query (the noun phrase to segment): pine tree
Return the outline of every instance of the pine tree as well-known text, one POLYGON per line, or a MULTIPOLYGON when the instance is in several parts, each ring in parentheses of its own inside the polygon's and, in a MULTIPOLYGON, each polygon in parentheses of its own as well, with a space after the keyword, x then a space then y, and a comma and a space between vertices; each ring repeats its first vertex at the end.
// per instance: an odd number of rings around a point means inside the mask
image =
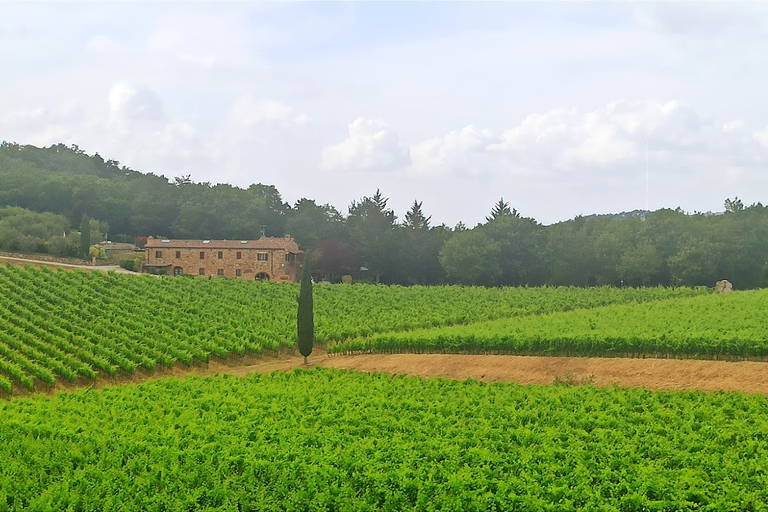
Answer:
POLYGON ((379 189, 377 188, 376 192, 371 199, 374 204, 383 212, 386 211, 386 207, 388 202, 388 198, 384 198, 379 189))
POLYGON ((306 254, 300 286, 300 292, 298 298, 297 325, 298 339, 298 347, 301 354, 304 358, 304 365, 308 364, 308 357, 311 353, 313 348, 314 336, 313 294, 309 255, 306 254))
POLYGON ((431 216, 426 218, 422 211, 422 202, 414 201, 414 202, 410 210, 405 215, 405 220, 404 224, 405 226, 414 230, 428 230, 430 226, 431 216))
POLYGON ((490 222, 501 217, 507 216, 518 217, 520 216, 519 212, 514 208, 510 209, 509 203, 504 201, 502 197, 494 206, 491 212, 490 216, 486 216, 486 221, 490 222))
POLYGON ((89 252, 91 244, 90 235, 91 235, 90 224, 90 220, 85 213, 82 217, 80 225, 80 253, 82 257, 87 258, 89 257, 89 252))

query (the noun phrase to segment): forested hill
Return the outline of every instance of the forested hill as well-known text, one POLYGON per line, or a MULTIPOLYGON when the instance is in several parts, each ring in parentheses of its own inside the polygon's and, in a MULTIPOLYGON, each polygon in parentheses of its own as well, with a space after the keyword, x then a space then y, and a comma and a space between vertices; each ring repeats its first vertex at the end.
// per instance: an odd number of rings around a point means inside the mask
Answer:
POLYGON ((251 238, 261 236, 261 225, 267 225, 268 235, 281 235, 285 227, 285 215, 290 208, 283 203, 277 190, 272 186, 254 185, 245 190, 230 186, 192 183, 189 179, 177 178, 171 182, 164 176, 140 173, 111 160, 105 160, 97 153, 90 157, 76 146, 68 147, 60 144, 45 148, 5 143, 0 144, 0 205, 18 206, 35 211, 48 211, 65 215, 73 227, 79 225, 83 213, 107 223, 110 233, 136 236, 149 234, 180 237, 251 238))
POLYGON ((225 184, 195 183, 187 177, 167 177, 141 173, 95 154, 88 155, 76 146, 55 145, 44 149, 4 142, 0 146, 0 250, 68 254, 78 253, 77 229, 84 215, 94 219, 91 230, 118 242, 148 235, 178 238, 248 239, 289 234, 312 253, 314 271, 319 278, 339 279, 342 274, 353 274, 357 279, 404 284, 430 284, 451 283, 492 285, 713 285, 717 279, 730 279, 737 288, 762 287, 768 282, 768 210, 759 203, 745 208, 738 199, 725 201, 725 215, 685 214, 679 209, 624 215, 580 217, 547 227, 523 216, 502 199, 490 209, 487 221, 473 228, 434 226, 418 201, 399 220, 380 192, 351 203, 345 216, 333 205, 317 205, 313 199, 302 199, 293 205, 286 204, 275 186, 256 184, 244 189, 225 184))

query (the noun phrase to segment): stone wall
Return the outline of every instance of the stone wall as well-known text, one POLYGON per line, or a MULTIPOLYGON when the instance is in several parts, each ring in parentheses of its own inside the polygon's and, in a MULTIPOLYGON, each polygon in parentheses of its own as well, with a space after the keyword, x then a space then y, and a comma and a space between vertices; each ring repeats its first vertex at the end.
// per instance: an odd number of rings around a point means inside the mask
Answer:
POLYGON ((168 265, 168 274, 173 275, 176 268, 180 268, 182 274, 246 279, 255 280, 257 275, 266 274, 269 280, 286 281, 297 281, 299 266, 298 261, 290 262, 286 261, 286 251, 282 249, 264 249, 242 248, 237 249, 223 248, 177 248, 165 246, 161 248, 147 248, 147 265, 158 266, 168 265), (266 258, 265 262, 259 259, 259 254, 266 258), (156 257, 159 251, 161 257, 156 257))

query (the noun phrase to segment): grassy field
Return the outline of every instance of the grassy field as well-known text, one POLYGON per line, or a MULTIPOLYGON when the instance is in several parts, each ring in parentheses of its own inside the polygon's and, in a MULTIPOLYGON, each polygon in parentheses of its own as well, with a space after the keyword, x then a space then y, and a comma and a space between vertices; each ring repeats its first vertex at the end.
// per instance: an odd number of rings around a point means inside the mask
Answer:
POLYGON ((0 510, 292 510, 611 511, 766 510, 768 501, 768 398, 734 393, 664 392, 583 386, 527 386, 407 377, 319 369, 251 376, 168 379, 133 385, 0 402, 0 510))
MULTIPOLYGON (((8 394, 17 386, 31 390, 51 388, 57 380, 76 381, 133 373, 140 367, 152 372, 157 367, 208 361, 211 355, 223 357, 253 354, 294 346, 297 285, 290 283, 263 283, 223 279, 167 278, 0 266, 0 392, 8 394)), ((398 333, 421 329, 542 315, 555 312, 597 308, 613 304, 654 302, 672 297, 691 297, 711 294, 707 289, 523 288, 424 287, 316 285, 315 290, 316 334, 319 342, 327 343, 383 333, 398 333)))
POLYGON ((531 355, 593 356, 641 356, 764 360, 768 355, 768 290, 754 290, 725 295, 720 294, 692 297, 665 299, 639 304, 617 304, 594 308, 494 320, 463 325, 376 334, 329 345, 329 353, 370 352, 411 352, 416 351, 439 352, 501 353, 531 355))
MULTIPOLYGON (((574 380, 556 379, 558 386, 535 386, 385 375, 321 368, 268 374, 174 378, 48 395, 0 400, 0 511, 202 510, 467 511, 631 511, 768 510, 768 397, 738 393, 660 392, 612 387, 574 386, 574 380)), ((498 289, 453 287, 317 286, 315 296, 318 339, 335 351, 409 351, 667 355, 757 357, 765 353, 768 295, 763 290, 719 296, 706 289, 520 288, 498 289)), ((189 278, 163 278, 0 266, 0 386, 8 396, 19 386, 32 390, 48 390, 60 379, 80 382, 173 365, 208 361, 210 357, 254 354, 294 345, 297 285, 189 278)))

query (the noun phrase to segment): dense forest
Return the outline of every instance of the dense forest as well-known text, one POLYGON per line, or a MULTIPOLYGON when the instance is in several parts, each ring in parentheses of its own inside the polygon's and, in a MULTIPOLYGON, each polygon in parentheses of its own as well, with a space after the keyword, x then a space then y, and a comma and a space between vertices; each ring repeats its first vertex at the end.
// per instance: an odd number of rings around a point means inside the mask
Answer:
POLYGON ((171 238, 244 239, 290 234, 311 254, 316 277, 335 280, 348 273, 358 279, 396 284, 561 285, 585 286, 711 285, 719 279, 729 279, 737 289, 763 287, 768 279, 768 209, 759 203, 746 207, 737 199, 725 200, 725 214, 709 215, 665 209, 634 216, 621 215, 581 217, 548 226, 523 216, 502 199, 490 206, 486 221, 474 227, 433 225, 417 198, 401 220, 387 205, 388 201, 380 191, 351 202, 345 214, 334 206, 305 198, 289 206, 275 187, 256 183, 245 189, 226 184, 194 183, 188 175, 172 178, 142 173, 96 154, 88 155, 76 146, 55 145, 45 148, 3 142, 0 146, 0 251, 46 252, 61 256, 78 254, 82 219, 90 218, 90 241, 104 237, 121 242, 151 235, 171 238))

